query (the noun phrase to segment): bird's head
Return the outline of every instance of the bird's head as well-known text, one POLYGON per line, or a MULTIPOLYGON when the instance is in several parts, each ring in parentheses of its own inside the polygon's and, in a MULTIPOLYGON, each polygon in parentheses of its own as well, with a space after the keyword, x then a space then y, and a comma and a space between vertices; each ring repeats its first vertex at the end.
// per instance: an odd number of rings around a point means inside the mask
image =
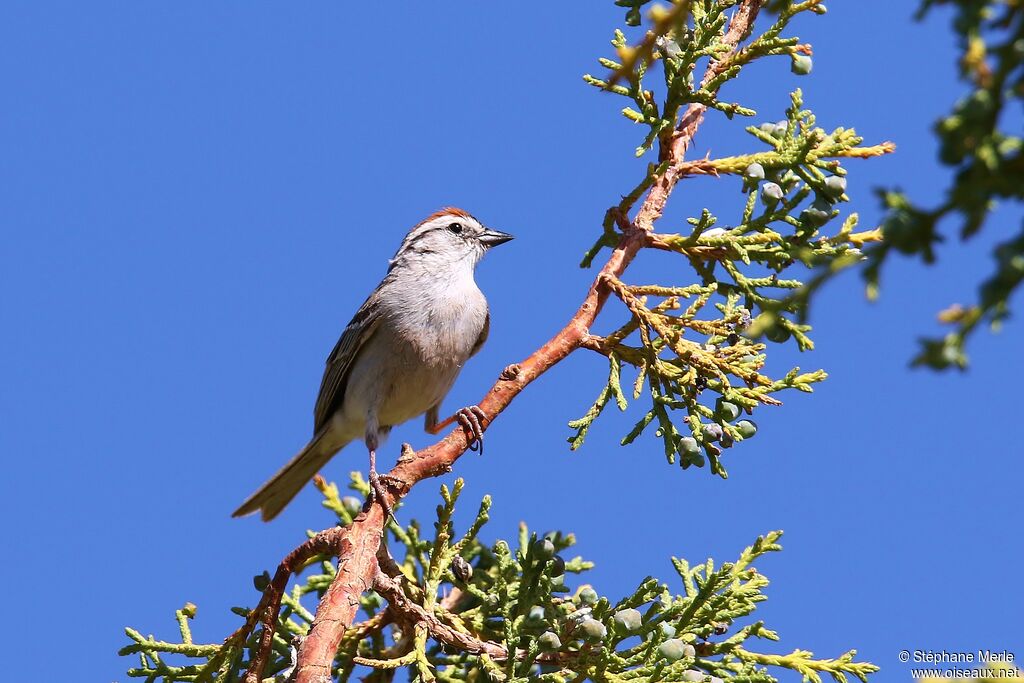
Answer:
POLYGON ((429 216, 410 231, 392 260, 392 266, 402 261, 417 262, 435 267, 451 264, 473 267, 489 249, 513 239, 512 235, 486 227, 472 215, 458 208, 445 208, 429 216))

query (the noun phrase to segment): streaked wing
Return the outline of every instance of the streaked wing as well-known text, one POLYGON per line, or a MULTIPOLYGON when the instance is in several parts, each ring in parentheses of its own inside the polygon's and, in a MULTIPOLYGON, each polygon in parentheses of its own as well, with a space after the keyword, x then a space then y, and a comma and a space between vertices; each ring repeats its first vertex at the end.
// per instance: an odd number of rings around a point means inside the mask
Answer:
POLYGON ((375 331, 379 323, 380 309, 377 300, 380 291, 378 287, 363 304, 343 332, 339 340, 328 358, 314 412, 314 434, 319 432, 328 421, 333 413, 342 405, 350 371, 359 352, 375 331))

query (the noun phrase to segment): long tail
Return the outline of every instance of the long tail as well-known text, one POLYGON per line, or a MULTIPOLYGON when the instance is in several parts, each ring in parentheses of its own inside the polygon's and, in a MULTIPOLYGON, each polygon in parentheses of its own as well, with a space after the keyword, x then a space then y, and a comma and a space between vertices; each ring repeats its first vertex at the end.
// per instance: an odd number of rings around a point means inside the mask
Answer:
POLYGON ((289 462, 245 501, 231 516, 238 517, 260 511, 263 521, 269 521, 276 517, 280 512, 333 456, 344 444, 338 447, 337 442, 325 438, 327 430, 322 430, 289 462))

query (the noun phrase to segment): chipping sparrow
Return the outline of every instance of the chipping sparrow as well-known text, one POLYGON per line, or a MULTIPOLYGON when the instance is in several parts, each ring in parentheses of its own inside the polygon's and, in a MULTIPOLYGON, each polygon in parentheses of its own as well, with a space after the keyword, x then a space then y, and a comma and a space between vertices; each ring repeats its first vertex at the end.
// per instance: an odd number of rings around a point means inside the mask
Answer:
POLYGON ((240 516, 259 511, 266 522, 275 517, 330 458, 353 439, 363 437, 369 451, 371 496, 386 502, 375 465, 375 453, 392 427, 424 413, 426 431, 435 434, 455 420, 471 433, 474 444, 482 448, 481 410, 475 406, 464 408, 443 422, 439 421, 440 405, 466 361, 479 350, 487 337, 489 324, 488 303, 473 279, 475 266, 489 248, 509 241, 513 236, 484 227, 477 219, 460 209, 446 208, 429 216, 409 232, 390 263, 386 276, 353 317, 328 359, 314 413, 314 435, 305 448, 248 499, 232 515, 240 516))

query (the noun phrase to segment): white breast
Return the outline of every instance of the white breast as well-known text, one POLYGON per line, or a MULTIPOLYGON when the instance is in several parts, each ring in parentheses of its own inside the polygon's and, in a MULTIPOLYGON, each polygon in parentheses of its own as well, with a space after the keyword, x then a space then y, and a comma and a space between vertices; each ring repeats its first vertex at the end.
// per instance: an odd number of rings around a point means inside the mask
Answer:
POLYGON ((361 352, 353 369, 346 393, 344 412, 348 418, 357 420, 374 411, 381 426, 397 425, 424 413, 443 399, 476 346, 487 320, 487 301, 474 282, 471 271, 464 275, 457 273, 443 279, 425 276, 403 278, 390 287, 383 316, 373 338, 361 352))

